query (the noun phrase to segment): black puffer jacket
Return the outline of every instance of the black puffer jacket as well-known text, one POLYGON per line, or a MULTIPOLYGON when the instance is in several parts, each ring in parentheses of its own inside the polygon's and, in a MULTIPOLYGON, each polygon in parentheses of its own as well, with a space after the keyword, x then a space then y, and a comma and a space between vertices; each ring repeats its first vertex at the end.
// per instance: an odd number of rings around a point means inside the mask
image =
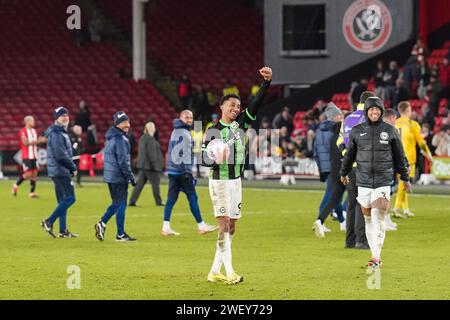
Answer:
POLYGON ((356 126, 351 130, 350 137, 350 145, 343 161, 340 173, 342 176, 346 176, 350 173, 353 164, 356 160, 357 165, 356 178, 356 183, 358 187, 377 188, 392 185, 394 173, 399 173, 402 181, 408 181, 408 171, 403 148, 401 140, 397 130, 394 126, 386 123, 381 120, 384 112, 384 106, 379 98, 370 98, 366 101, 364 112, 367 120, 369 107, 377 106, 381 111, 380 121, 375 122, 367 121, 356 126))

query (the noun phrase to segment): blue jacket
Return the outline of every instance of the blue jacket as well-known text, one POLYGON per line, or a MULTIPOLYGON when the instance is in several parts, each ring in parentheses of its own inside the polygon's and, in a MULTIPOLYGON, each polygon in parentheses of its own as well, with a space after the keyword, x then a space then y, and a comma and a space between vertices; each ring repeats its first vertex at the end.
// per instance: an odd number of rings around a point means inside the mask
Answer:
POLYGON ((135 179, 131 169, 130 150, 130 145, 125 133, 116 127, 111 127, 106 134, 106 141, 104 153, 104 181, 108 183, 117 184, 126 184, 135 179))
POLYGON ((318 166, 321 173, 327 173, 331 172, 330 149, 330 141, 333 135, 333 127, 335 123, 329 120, 325 120, 327 121, 322 122, 316 132, 316 136, 314 144, 314 158, 318 166))
POLYGON ((51 126, 46 130, 45 135, 47 139, 47 166, 48 176, 53 177, 71 177, 73 172, 77 170, 77 168, 73 160, 72 147, 69 136, 65 128, 56 124, 51 126))
POLYGON ((168 174, 175 175, 180 175, 186 173, 192 173, 193 162, 194 158, 193 151, 193 141, 191 133, 191 128, 179 119, 175 119, 173 122, 173 130, 169 141, 168 158, 167 168, 168 174))

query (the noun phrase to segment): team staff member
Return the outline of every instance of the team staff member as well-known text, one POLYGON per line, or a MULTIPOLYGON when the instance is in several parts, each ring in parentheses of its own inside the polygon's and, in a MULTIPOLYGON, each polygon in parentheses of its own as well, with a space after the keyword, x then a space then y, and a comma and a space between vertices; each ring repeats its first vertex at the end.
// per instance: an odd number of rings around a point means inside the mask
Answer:
POLYGON ((54 184, 58 205, 50 217, 42 221, 41 225, 52 237, 56 237, 53 232, 53 224, 59 218, 59 238, 74 238, 78 235, 68 231, 67 226, 67 211, 76 201, 72 178, 77 175, 77 168, 73 160, 72 147, 67 131, 70 120, 69 113, 65 107, 61 106, 54 110, 55 124, 49 127, 45 133, 47 140, 47 166, 48 174, 51 178, 54 184))

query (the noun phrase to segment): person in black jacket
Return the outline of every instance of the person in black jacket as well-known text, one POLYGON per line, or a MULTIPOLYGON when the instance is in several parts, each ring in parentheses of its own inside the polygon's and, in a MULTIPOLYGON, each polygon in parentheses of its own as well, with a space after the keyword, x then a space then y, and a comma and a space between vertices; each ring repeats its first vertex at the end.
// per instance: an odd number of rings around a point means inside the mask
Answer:
POLYGON ((385 237, 385 216, 388 212, 391 189, 394 173, 398 173, 405 184, 407 190, 411 192, 411 185, 409 181, 408 169, 402 144, 399 134, 395 127, 383 121, 384 106, 382 100, 376 96, 366 99, 364 110, 366 121, 356 126, 351 130, 349 147, 343 161, 340 173, 343 185, 349 184, 348 174, 352 171, 353 162, 357 162, 356 183, 358 187, 358 200, 365 218, 366 234, 372 253, 372 257, 368 264, 369 267, 376 267, 381 265, 381 251, 385 237))
MULTIPOLYGON (((333 134, 330 140, 330 155, 331 169, 329 174, 328 179, 332 187, 331 188, 329 199, 326 204, 322 207, 320 209, 319 215, 317 219, 321 221, 322 226, 333 209, 338 208, 342 201, 343 196, 346 190, 346 188, 340 180, 339 170, 341 166, 342 162, 342 155, 338 148, 336 142, 338 138, 342 122, 338 122, 333 125, 331 130, 333 134)), ((346 230, 345 219, 343 215, 339 215, 338 209, 337 211, 338 215, 338 219, 340 223, 341 231, 346 230)), ((342 211, 342 205, 340 209, 342 211)))
POLYGON ((141 192, 147 181, 150 181, 152 187, 154 200, 157 206, 163 206, 160 194, 160 177, 163 170, 163 156, 159 142, 153 137, 156 130, 154 122, 148 122, 145 127, 144 132, 139 141, 139 146, 137 163, 137 167, 139 170, 139 174, 137 180, 137 184, 133 191, 130 201, 129 206, 135 206, 141 192))

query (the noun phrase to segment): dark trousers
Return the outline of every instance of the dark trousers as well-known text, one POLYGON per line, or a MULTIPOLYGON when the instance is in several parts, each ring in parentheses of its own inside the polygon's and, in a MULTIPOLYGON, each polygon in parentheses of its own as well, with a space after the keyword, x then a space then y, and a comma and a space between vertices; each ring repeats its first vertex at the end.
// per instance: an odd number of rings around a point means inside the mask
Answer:
POLYGON ((144 170, 140 169, 137 180, 137 185, 134 187, 129 203, 134 205, 137 201, 141 193, 143 188, 148 181, 150 181, 152 187, 153 195, 156 204, 158 205, 162 204, 162 200, 160 194, 160 179, 161 173, 159 172, 148 170, 144 170))
POLYGON ((353 247, 357 243, 367 244, 367 240, 365 232, 365 221, 362 213, 361 206, 357 203, 357 199, 358 192, 356 184, 356 169, 353 169, 351 173, 349 174, 350 182, 347 186, 348 198, 348 203, 346 223, 347 232, 346 235, 346 247, 353 247))
POLYGON ((75 195, 71 177, 52 177, 55 189, 58 205, 54 211, 48 219, 48 220, 52 225, 59 218, 60 234, 67 230, 67 211, 75 202, 75 195))
POLYGON ((184 192, 188 199, 191 211, 197 223, 199 223, 203 221, 198 203, 198 197, 195 188, 196 181, 191 174, 187 175, 173 175, 169 174, 169 187, 167 199, 166 204, 164 210, 164 221, 170 221, 173 208, 178 198, 180 192, 184 192))
POLYGON ((341 204, 342 200, 344 194, 346 189, 344 185, 339 181, 340 179, 339 175, 332 175, 330 174, 327 179, 327 191, 330 185, 331 189, 328 200, 326 204, 320 207, 319 219, 323 222, 325 221, 333 209, 336 209, 336 213, 338 214, 338 219, 340 223, 344 222, 344 218, 342 212, 343 209, 341 204))
POLYGON ((114 184, 108 183, 109 192, 112 200, 112 204, 108 207, 104 215, 101 220, 105 225, 115 213, 116 216, 117 232, 117 236, 122 236, 125 232, 124 227, 126 207, 127 207, 128 188, 128 184, 114 184))

